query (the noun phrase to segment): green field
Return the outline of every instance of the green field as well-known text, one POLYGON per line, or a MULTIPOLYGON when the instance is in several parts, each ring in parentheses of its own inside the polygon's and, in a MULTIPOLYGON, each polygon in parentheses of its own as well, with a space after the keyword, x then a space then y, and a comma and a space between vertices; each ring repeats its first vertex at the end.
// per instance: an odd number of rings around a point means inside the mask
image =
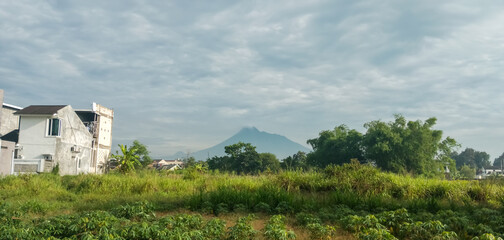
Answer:
POLYGON ((250 175, 236 175, 216 172, 204 173, 195 176, 182 172, 141 171, 128 174, 61 176, 51 174, 8 176, 0 178, 0 239, 295 239, 475 239, 491 239, 504 236, 503 200, 504 186, 500 178, 481 181, 453 181, 419 178, 382 172, 374 167, 353 163, 340 166, 331 166, 319 171, 289 171, 272 174, 250 175))

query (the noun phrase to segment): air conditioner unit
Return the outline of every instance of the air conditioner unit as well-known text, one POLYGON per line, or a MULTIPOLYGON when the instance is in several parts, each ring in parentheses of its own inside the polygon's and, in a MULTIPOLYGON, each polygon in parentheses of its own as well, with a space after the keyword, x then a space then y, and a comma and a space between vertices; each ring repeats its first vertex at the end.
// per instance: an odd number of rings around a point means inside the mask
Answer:
POLYGON ((54 158, 52 158, 52 154, 43 154, 44 160, 46 160, 50 161, 54 158))
POLYGON ((71 151, 75 153, 80 153, 82 150, 80 146, 74 145, 75 146, 71 147, 71 151))
POLYGON ((24 155, 18 155, 18 157, 17 155, 18 159, 24 159, 24 155))

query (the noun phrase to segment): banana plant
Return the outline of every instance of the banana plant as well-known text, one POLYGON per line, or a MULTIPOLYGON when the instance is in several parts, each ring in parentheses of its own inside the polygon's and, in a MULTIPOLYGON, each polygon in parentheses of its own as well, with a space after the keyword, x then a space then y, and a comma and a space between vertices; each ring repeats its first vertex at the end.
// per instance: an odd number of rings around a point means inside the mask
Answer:
POLYGON ((139 156, 137 154, 138 149, 134 146, 127 147, 127 145, 117 144, 120 148, 122 155, 121 155, 117 150, 115 155, 112 156, 118 161, 119 165, 120 163, 119 168, 120 172, 125 173, 133 171, 135 169, 135 165, 140 166, 141 164, 139 160, 139 156))

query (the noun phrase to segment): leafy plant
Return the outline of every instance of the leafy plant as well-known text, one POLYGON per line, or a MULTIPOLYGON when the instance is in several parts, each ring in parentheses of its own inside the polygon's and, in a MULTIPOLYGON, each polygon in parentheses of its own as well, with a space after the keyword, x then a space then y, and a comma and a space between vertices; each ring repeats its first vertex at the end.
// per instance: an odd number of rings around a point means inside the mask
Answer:
POLYGON ((296 237, 295 232, 286 230, 286 223, 285 225, 286 220, 285 216, 281 215, 275 215, 270 218, 264 229, 264 235, 266 239, 276 240, 280 240, 295 239, 296 237))

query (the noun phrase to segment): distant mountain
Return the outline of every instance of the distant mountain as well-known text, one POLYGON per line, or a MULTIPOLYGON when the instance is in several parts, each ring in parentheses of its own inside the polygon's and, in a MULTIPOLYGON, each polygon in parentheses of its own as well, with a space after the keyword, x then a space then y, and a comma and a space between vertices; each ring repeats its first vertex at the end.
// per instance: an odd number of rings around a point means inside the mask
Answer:
MULTIPOLYGON (((237 133, 228 139, 212 147, 189 154, 199 160, 205 160, 209 157, 226 155, 224 151, 224 147, 230 145, 240 142, 249 143, 256 147, 256 151, 260 153, 268 152, 276 155, 279 160, 281 160, 298 152, 299 150, 307 153, 311 151, 310 149, 290 140, 284 136, 276 134, 273 134, 261 131, 254 127, 247 127, 242 129, 237 133)), ((170 158, 182 158, 188 156, 180 151, 170 158)))

